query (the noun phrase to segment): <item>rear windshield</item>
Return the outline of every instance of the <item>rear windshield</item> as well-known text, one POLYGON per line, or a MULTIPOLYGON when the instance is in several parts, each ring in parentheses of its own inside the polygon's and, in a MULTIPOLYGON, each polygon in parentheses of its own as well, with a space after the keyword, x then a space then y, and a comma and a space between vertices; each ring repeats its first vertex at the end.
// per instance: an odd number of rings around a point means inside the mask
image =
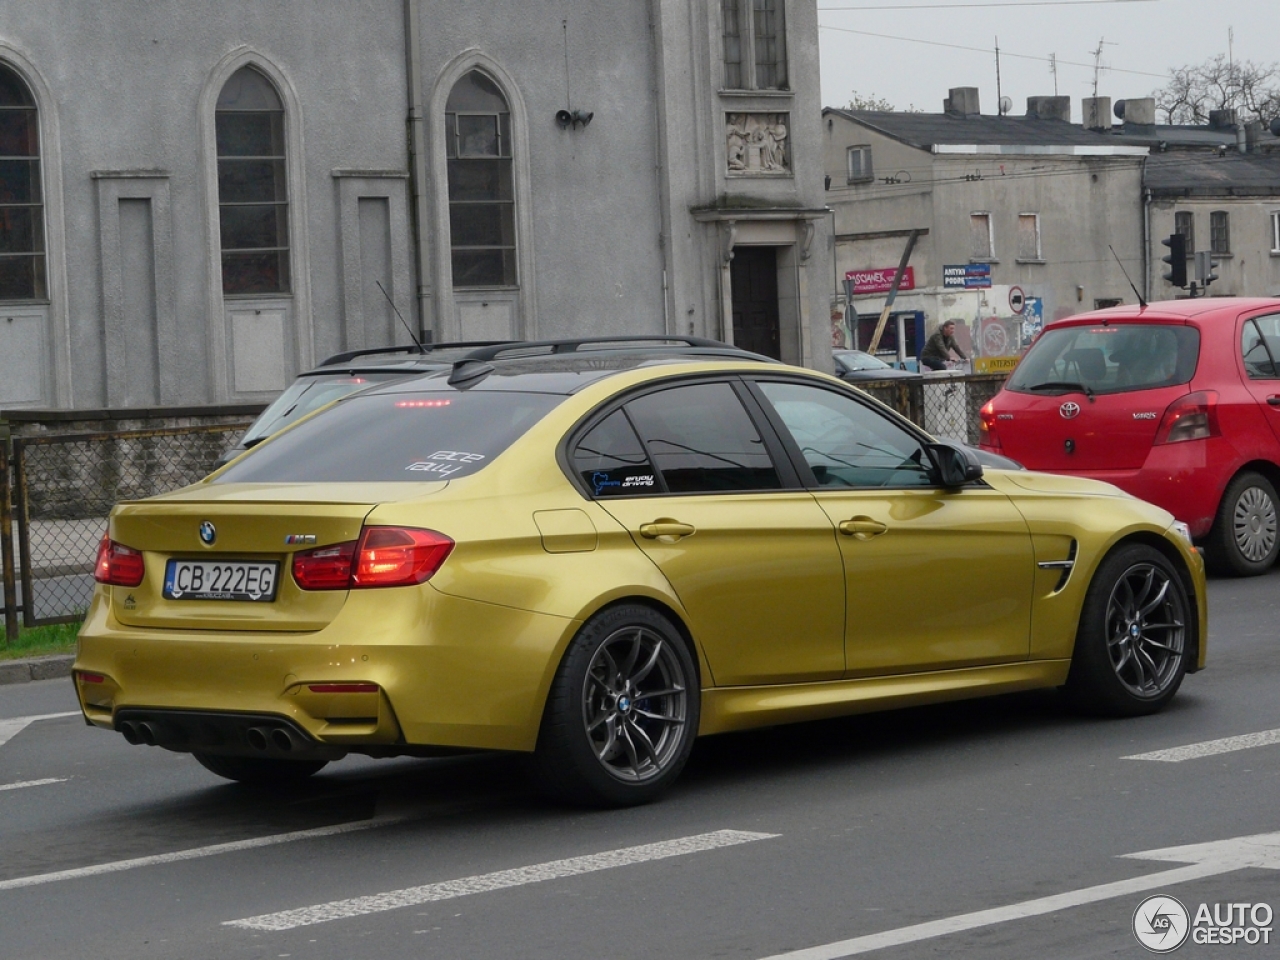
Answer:
POLYGON ((1179 324, 1112 324, 1107 325, 1048 328, 1019 364, 1008 381, 1007 389, 1017 392, 1054 395, 1075 390, 1104 394, 1162 387, 1188 383, 1193 376, 1198 358, 1199 334, 1195 328, 1179 324))
POLYGON ((353 396, 262 445, 215 479, 217 483, 260 482, 418 482, 461 478, 481 469, 565 398, 558 395, 506 392, 478 393, 402 393, 353 396))
POLYGON ((304 377, 297 380, 263 411, 242 438, 241 445, 249 445, 275 433, 322 406, 372 384, 405 376, 403 371, 351 374, 340 374, 304 377))

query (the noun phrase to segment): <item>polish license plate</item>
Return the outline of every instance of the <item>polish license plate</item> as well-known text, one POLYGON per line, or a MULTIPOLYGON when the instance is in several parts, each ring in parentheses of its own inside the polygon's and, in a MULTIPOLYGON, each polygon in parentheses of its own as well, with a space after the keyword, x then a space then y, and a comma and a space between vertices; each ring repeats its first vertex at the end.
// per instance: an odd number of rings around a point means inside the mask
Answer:
POLYGON ((167 561, 163 590, 163 597, 174 600, 217 600, 270 602, 275 599, 279 567, 279 562, 180 560, 167 561))

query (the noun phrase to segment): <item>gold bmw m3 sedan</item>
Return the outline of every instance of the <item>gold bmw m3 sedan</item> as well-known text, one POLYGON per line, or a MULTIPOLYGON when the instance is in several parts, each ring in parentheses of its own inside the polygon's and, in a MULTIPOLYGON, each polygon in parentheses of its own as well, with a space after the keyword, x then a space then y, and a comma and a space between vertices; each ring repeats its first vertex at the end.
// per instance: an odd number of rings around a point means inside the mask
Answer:
POLYGON ((259 784, 304 778, 349 752, 379 757, 489 750, 526 753, 533 779, 551 795, 594 805, 648 802, 677 779, 697 735, 1036 688, 1057 688, 1085 711, 1124 716, 1158 711, 1206 660, 1207 615, 1202 561, 1182 524, 1166 512, 1099 482, 990 466, 964 447, 939 442, 835 377, 722 351, 637 346, 520 356, 500 347, 446 369, 354 393, 267 440, 194 487, 115 507, 98 555, 96 593, 80 636, 74 681, 86 719, 135 743, 188 752, 216 775, 259 784))

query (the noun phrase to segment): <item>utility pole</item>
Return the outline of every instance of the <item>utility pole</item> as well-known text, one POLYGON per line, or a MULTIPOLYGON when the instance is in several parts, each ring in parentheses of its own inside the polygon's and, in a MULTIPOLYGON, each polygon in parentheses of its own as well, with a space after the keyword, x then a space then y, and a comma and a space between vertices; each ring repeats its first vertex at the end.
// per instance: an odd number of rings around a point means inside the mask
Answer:
POLYGON ((1000 54, 998 42, 998 35, 995 38, 995 58, 997 91, 997 95, 998 115, 1003 116, 1004 112, 1002 104, 1002 99, 1000 67, 1000 54))

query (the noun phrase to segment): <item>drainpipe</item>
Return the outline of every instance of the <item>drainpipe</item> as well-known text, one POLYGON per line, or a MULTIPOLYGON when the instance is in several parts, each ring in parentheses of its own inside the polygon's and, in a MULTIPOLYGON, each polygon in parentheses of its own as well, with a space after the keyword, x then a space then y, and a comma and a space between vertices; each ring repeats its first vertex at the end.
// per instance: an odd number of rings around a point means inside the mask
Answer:
POLYGON ((659 29, 659 0, 649 0, 649 24, 652 48, 654 115, 654 166, 659 208, 659 246, 662 263, 661 286, 663 309, 663 332, 667 335, 679 335, 680 331, 673 328, 673 316, 668 261, 670 255, 669 202, 669 188, 664 162, 665 143, 663 117, 664 113, 663 92, 665 88, 662 75, 663 62, 659 29))
POLYGON ((429 342, 434 339, 434 312, 432 308, 431 268, 425 235, 430 220, 428 204, 425 123, 422 102, 421 52, 419 38, 419 0, 405 0, 404 5, 408 107, 407 124, 412 243, 415 258, 417 315, 420 342, 429 342))

